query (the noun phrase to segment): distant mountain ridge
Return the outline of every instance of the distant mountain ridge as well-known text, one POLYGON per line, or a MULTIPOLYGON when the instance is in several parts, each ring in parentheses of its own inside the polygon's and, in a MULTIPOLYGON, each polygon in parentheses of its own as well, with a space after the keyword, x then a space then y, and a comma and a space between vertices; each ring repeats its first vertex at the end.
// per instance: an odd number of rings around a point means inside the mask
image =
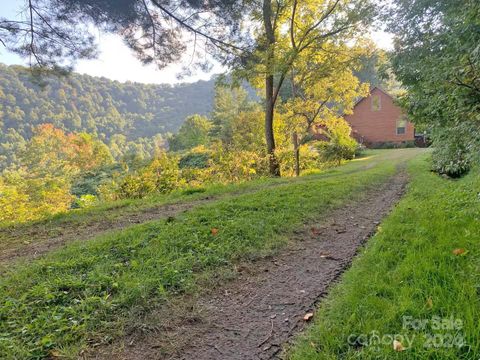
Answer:
POLYGON ((122 83, 105 78, 73 73, 66 77, 49 77, 42 80, 47 86, 39 86, 38 82, 33 81, 31 74, 27 68, 19 66, 7 66, 0 63, 0 168, 6 166, 22 144, 32 136, 33 129, 39 124, 50 123, 66 131, 86 132, 95 134, 107 144, 114 135, 123 134, 129 142, 142 138, 150 138, 156 135, 176 132, 187 116, 195 113, 206 115, 210 112, 213 106, 215 79, 175 85, 159 85, 128 82, 122 83))
POLYGON ((179 128, 185 117, 193 113, 206 114, 212 109, 215 79, 188 84, 168 85, 154 85, 129 82, 123 83, 107 79, 73 73, 67 77, 50 77, 44 80, 48 84, 43 88, 33 82, 28 69, 18 66, 6 66, 0 63, 0 126, 3 132, 10 128, 17 130, 23 136, 29 136, 33 127, 41 123, 50 122, 63 129, 73 131, 85 131, 98 134, 102 138, 108 139, 113 134, 122 133, 129 139, 152 136, 158 133, 175 132, 179 128))

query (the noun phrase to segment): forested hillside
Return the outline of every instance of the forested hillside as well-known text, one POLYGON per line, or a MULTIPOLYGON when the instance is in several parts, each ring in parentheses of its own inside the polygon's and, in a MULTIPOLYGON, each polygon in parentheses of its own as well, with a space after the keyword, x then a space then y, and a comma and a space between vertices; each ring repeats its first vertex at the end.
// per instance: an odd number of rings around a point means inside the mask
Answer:
POLYGON ((135 141, 136 145, 144 145, 148 140, 140 138, 151 138, 156 135, 177 131, 186 117, 192 114, 206 114, 211 111, 214 94, 214 80, 178 85, 149 85, 129 82, 122 83, 104 78, 98 78, 74 73, 67 77, 53 77, 42 79, 42 86, 32 80, 31 73, 25 68, 18 66, 6 66, 0 63, 0 169, 12 162, 23 147, 26 140, 32 136, 33 130, 38 124, 49 123, 62 130, 96 134, 98 138, 108 144, 115 143, 123 143, 124 147, 131 141, 135 141))

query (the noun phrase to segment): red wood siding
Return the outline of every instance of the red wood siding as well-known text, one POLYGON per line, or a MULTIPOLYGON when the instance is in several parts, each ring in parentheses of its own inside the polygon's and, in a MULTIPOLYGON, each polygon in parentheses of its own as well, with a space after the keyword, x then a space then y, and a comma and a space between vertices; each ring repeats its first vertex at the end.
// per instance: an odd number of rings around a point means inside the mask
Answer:
POLYGON ((352 128, 352 135, 358 140, 365 143, 397 142, 414 141, 414 128, 413 124, 407 121, 405 134, 401 134, 397 135, 397 121, 405 118, 400 108, 393 103, 393 99, 387 94, 375 87, 371 92, 369 96, 361 100, 354 108, 353 114, 345 116, 345 118, 352 128), (377 112, 372 105, 372 97, 378 96, 380 108, 377 112))

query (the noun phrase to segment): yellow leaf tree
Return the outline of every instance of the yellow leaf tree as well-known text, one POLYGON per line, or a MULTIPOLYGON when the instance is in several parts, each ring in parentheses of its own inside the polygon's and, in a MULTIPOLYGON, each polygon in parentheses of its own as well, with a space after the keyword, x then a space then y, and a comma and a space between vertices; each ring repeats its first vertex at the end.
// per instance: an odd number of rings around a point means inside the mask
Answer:
POLYGON ((274 126, 275 110, 281 89, 289 75, 301 59, 318 53, 328 52, 328 44, 346 45, 355 41, 365 30, 374 12, 374 8, 371 2, 367 0, 306 0, 302 1, 294 0, 263 0, 253 12, 251 27, 257 38, 257 46, 251 55, 249 61, 244 62, 243 74, 264 91, 265 103, 265 134, 268 153, 270 157, 270 173, 275 176, 280 176, 280 168, 275 153, 275 146, 274 126))
POLYGON ((330 42, 324 44, 323 51, 307 51, 298 57, 296 64, 291 70, 290 77, 291 92, 288 100, 282 105, 287 121, 285 129, 292 137, 294 149, 297 177, 300 171, 299 160, 299 147, 304 144, 315 135, 323 136, 325 140, 333 140, 334 129, 340 127, 349 129, 342 116, 351 112, 357 99, 368 94, 369 84, 360 82, 353 72, 361 66, 360 59, 372 50, 370 46, 361 42, 354 46, 350 44, 339 44, 330 42))

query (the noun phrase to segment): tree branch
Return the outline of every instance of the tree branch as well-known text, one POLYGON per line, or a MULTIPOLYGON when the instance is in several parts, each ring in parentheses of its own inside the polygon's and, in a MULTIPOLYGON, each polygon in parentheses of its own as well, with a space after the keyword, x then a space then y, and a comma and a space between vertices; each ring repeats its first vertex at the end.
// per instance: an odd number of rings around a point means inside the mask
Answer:
POLYGON ((155 59, 156 55, 156 32, 155 23, 152 15, 145 0, 142 0, 142 2, 150 20, 152 30, 152 34, 153 40, 152 39, 153 52, 153 56, 155 59))
POLYGON ((159 8, 163 12, 178 23, 183 27, 194 33, 203 37, 211 42, 218 47, 218 44, 223 45, 224 47, 240 51, 244 51, 245 50, 233 44, 228 43, 224 41, 213 37, 193 27, 181 19, 172 12, 167 9, 163 6, 156 0, 151 0, 153 4, 159 8))
POLYGON ((32 54, 35 58, 38 65, 42 64, 41 63, 39 59, 35 50, 34 37, 34 23, 33 10, 33 6, 31 0, 28 0, 29 13, 30 21, 29 20, 30 28, 30 44, 29 46, 31 54, 30 55, 30 59, 29 61, 31 66, 32 61, 31 58, 32 54))
POLYGON ((295 51, 297 50, 296 42, 295 41, 294 32, 295 20, 297 4, 297 0, 294 0, 292 9, 292 13, 290 21, 290 37, 292 46, 295 51))
POLYGON ((309 33, 316 29, 319 26, 328 18, 337 6, 340 0, 336 0, 332 7, 316 22, 318 23, 313 24, 310 28, 306 30, 302 38, 299 43, 300 46, 305 40, 309 33))

